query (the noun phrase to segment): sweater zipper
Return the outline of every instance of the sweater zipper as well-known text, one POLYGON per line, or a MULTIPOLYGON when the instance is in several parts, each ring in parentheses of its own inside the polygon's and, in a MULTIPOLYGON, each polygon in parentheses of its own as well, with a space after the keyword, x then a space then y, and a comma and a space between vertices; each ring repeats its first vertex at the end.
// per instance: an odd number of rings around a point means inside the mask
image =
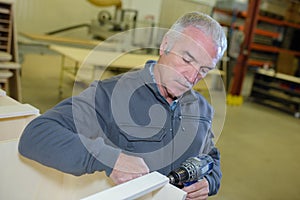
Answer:
MULTIPOLYGON (((174 147, 175 149, 174 145, 175 147, 174 142, 174 126, 175 120, 174 111, 170 109, 171 111, 171 130, 170 130, 172 138, 173 138, 172 141, 172 153, 171 157, 172 155, 172 160, 174 160, 174 151, 175 151, 174 147)), ((175 162, 172 162, 171 167, 171 169, 174 169, 175 168, 174 163, 175 162)))
POLYGON ((180 115, 178 116, 180 120, 183 119, 187 119, 199 121, 202 120, 200 121, 205 121, 209 123, 211 123, 211 120, 207 119, 209 118, 198 116, 184 115, 180 115))

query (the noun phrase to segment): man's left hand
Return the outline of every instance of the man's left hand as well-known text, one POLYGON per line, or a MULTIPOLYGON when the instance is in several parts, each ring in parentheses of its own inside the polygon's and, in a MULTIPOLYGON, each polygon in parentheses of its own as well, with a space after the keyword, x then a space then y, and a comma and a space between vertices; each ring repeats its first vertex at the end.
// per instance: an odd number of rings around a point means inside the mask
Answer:
POLYGON ((193 184, 183 188, 184 191, 188 193, 187 194, 186 200, 206 200, 208 197, 209 189, 209 185, 208 181, 204 178, 193 184))

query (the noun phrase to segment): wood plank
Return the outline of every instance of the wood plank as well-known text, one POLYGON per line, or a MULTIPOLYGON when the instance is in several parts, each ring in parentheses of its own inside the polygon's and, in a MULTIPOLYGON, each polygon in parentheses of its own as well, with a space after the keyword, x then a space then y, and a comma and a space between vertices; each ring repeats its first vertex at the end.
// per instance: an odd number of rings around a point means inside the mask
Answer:
MULTIPOLYGON (((82 199, 83 200, 96 200, 103 199, 116 200, 135 199, 143 196, 144 195, 148 194, 160 188, 161 188, 167 184, 169 184, 169 179, 165 176, 157 172, 153 172, 143 176, 124 183, 113 187, 103 191, 82 199)), ((175 188, 179 191, 181 189, 175 188)))
POLYGON ((23 33, 19 33, 22 35, 33 40, 38 40, 52 42, 56 42, 67 43, 83 45, 96 46, 102 41, 92 40, 86 40, 78 39, 63 37, 47 35, 39 34, 25 33, 21 32, 23 33))
POLYGON ((174 186, 170 184, 166 184, 164 187, 154 192, 152 199, 155 200, 170 200, 168 199, 175 200, 182 200, 186 199, 186 192, 185 192, 182 190, 180 190, 174 186))
POLYGON ((17 117, 22 116, 33 115, 37 115, 39 114, 39 110, 38 109, 34 107, 29 104, 15 104, 17 105, 12 105, 0 106, 0 119, 5 118, 17 117))

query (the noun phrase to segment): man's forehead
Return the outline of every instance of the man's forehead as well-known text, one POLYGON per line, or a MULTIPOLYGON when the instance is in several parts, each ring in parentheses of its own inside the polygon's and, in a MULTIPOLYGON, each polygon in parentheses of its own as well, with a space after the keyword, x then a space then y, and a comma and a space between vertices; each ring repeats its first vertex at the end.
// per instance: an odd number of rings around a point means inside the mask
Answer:
POLYGON ((211 37, 206 35, 204 32, 192 26, 187 26, 182 33, 184 38, 186 38, 183 40, 185 40, 189 43, 199 47, 207 52, 211 58, 215 58, 217 53, 215 45, 211 37))

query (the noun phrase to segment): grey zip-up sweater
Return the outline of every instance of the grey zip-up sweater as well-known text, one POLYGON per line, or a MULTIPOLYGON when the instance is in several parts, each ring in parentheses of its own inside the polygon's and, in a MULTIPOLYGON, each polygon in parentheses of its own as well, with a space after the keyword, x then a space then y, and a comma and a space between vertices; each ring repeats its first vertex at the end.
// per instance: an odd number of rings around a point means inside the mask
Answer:
POLYGON ((215 164, 212 173, 206 177, 210 187, 210 195, 216 194, 219 188, 221 176, 219 151, 215 148, 212 140, 213 136, 211 129, 211 124, 213 113, 212 108, 200 94, 192 90, 185 93, 178 101, 175 108, 171 109, 170 105, 160 93, 150 74, 149 66, 152 62, 148 62, 143 69, 131 72, 102 81, 95 81, 79 95, 66 99, 42 115, 33 120, 25 129, 20 139, 19 152, 24 156, 61 171, 75 175, 80 175, 97 171, 105 171, 108 177, 121 151, 127 154, 138 156, 143 158, 151 171, 158 171, 166 175, 172 170, 180 166, 187 158, 201 154, 209 154, 214 160, 215 164))

